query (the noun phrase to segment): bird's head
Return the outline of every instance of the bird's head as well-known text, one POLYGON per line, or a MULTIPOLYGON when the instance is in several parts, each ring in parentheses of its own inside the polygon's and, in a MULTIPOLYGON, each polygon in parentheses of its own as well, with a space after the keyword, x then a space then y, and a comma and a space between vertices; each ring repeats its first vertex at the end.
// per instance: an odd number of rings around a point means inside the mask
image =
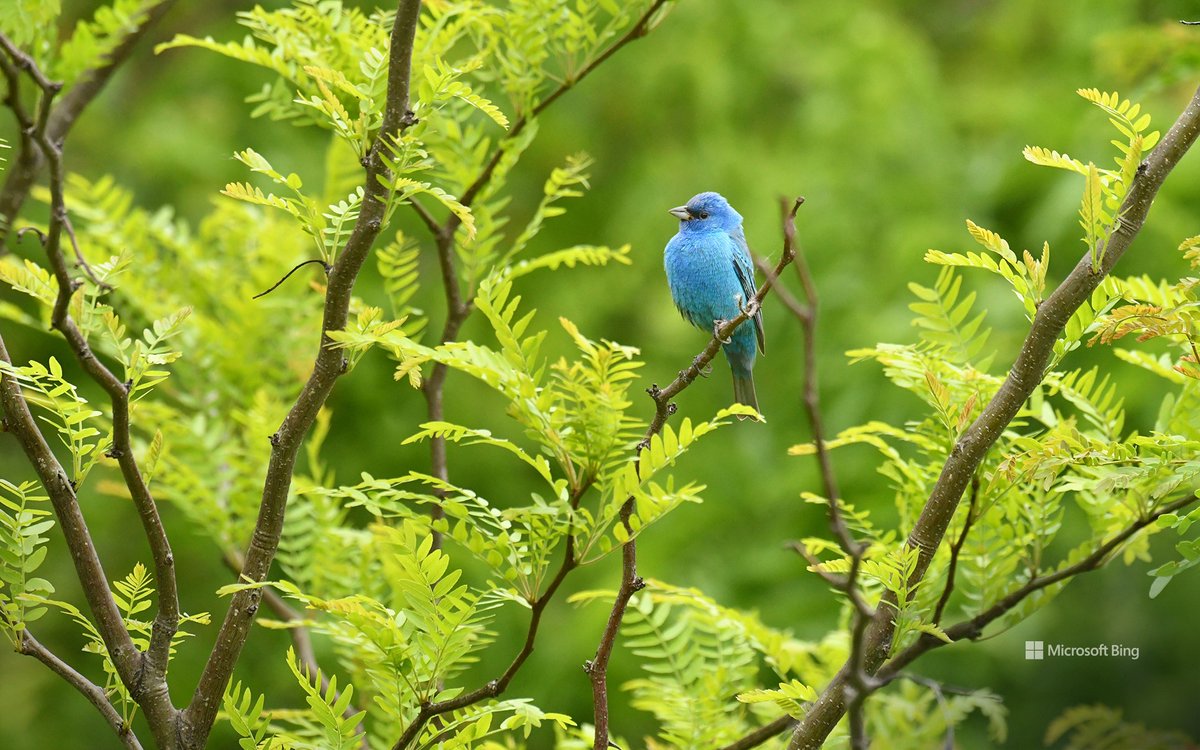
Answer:
POLYGON ((715 192, 704 192, 695 196, 685 205, 670 209, 668 212, 680 219, 680 231, 733 231, 741 225, 742 218, 723 196, 715 192))

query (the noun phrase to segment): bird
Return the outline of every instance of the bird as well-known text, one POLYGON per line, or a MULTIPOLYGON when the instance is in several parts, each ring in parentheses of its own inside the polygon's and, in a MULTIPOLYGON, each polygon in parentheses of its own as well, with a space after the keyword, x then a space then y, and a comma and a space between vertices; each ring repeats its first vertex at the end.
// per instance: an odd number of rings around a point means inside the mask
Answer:
MULTIPOLYGON (((667 244, 664 251, 664 265, 671 296, 683 318, 701 330, 714 333, 720 325, 735 318, 750 303, 756 292, 754 266, 744 232, 742 216, 717 192, 701 192, 684 205, 669 209, 669 213, 679 219, 679 231, 667 244)), ((722 346, 733 376, 734 401, 759 410, 752 373, 757 352, 766 353, 762 314, 759 308, 750 319, 738 326, 722 346)))

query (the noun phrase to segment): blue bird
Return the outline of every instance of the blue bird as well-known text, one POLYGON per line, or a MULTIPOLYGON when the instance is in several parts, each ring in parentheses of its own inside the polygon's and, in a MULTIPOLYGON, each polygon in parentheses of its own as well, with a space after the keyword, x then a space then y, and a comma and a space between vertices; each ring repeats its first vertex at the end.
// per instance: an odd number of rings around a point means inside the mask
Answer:
MULTIPOLYGON (((684 318, 698 328, 711 333, 720 323, 734 319, 756 293, 754 267, 742 227, 742 218, 719 193, 705 192, 695 196, 685 205, 670 209, 670 213, 680 220, 678 233, 668 242, 664 254, 664 264, 672 299, 684 318)), ((735 401, 758 409, 752 373, 757 351, 766 352, 761 310, 750 319, 738 327, 722 347, 732 371, 735 401)))

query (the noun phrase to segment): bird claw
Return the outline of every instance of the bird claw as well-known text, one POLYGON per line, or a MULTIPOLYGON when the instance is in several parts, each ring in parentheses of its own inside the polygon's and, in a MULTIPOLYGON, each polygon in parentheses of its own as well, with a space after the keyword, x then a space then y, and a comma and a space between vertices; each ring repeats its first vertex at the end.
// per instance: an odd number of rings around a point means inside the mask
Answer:
POLYGON ((742 304, 739 298, 739 308, 742 313, 746 315, 747 318, 752 318, 760 311, 760 303, 756 300, 752 298, 747 304, 742 304))
POLYGON ((721 330, 729 321, 718 319, 714 321, 713 336, 722 344, 728 344, 732 341, 731 337, 721 338, 721 330))
POLYGON ((697 370, 699 375, 703 377, 708 377, 711 373, 713 368, 711 362, 706 363, 702 362, 702 357, 698 355, 693 361, 693 367, 697 370))

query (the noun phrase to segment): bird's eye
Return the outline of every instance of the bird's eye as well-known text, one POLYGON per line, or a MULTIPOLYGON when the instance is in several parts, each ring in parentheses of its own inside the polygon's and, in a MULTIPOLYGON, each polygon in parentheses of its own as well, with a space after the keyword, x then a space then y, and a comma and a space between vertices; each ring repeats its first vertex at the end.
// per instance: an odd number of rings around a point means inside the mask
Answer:
POLYGON ((707 219, 709 217, 709 213, 706 211, 701 211, 699 214, 699 218, 703 220, 703 219, 707 219))

